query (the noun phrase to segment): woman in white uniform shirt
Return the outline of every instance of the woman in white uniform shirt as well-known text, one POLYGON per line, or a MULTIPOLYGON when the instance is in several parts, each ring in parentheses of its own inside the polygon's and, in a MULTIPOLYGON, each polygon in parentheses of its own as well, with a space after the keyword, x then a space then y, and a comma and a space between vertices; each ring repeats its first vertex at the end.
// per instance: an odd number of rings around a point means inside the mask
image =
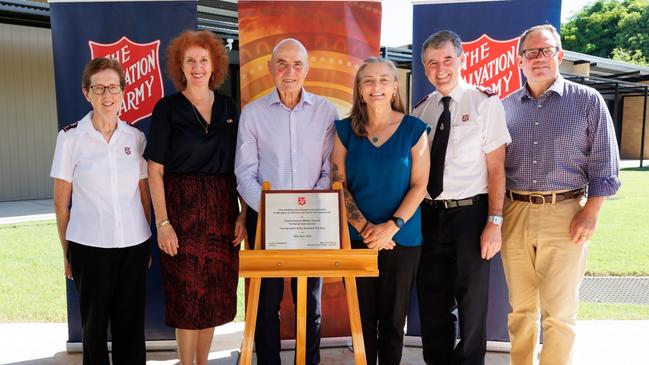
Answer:
POLYGON ((147 167, 142 155, 146 143, 143 132, 118 119, 125 84, 123 70, 118 62, 105 58, 98 58, 88 62, 83 71, 82 92, 93 108, 81 121, 65 126, 58 134, 51 175, 54 179, 54 202, 59 236, 63 252, 65 277, 73 279, 79 295, 83 340, 83 364, 109 364, 106 337, 109 320, 112 334, 112 360, 114 365, 127 364, 145 364, 144 319, 145 282, 149 259, 149 213, 150 201, 147 183, 147 167))

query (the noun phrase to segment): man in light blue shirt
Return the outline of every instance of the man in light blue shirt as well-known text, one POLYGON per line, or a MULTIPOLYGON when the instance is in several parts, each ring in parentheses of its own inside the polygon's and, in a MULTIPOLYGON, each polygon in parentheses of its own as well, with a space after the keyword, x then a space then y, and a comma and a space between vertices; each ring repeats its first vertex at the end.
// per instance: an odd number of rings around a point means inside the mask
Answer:
MULTIPOLYGON (((289 38, 281 41, 274 48, 268 66, 275 88, 269 94, 250 103, 242 111, 240 116, 235 163, 235 172, 237 179, 237 190, 249 207, 246 218, 246 224, 249 241, 254 244, 260 199, 262 181, 270 181, 273 190, 314 189, 329 189, 331 183, 329 173, 329 158, 333 145, 334 122, 338 117, 335 107, 323 98, 305 91, 303 87, 309 68, 306 48, 297 40, 289 38)), ((255 336, 255 346, 259 365, 280 365, 279 310, 283 292, 283 279, 262 279, 261 290, 255 336)), ((319 364, 320 326, 321 311, 320 298, 322 278, 310 278, 307 285, 307 318, 306 365, 319 364)), ((294 278, 291 284, 294 302, 296 301, 296 284, 294 278)))

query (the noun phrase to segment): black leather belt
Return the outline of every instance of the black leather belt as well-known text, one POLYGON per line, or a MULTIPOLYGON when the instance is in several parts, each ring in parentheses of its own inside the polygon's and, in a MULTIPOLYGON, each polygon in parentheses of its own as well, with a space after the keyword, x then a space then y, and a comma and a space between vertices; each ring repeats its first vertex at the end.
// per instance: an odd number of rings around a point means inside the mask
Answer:
POLYGON ((512 200, 520 201, 529 203, 533 204, 537 204, 554 203, 569 199, 574 199, 579 198, 585 194, 585 188, 577 189, 560 193, 551 193, 543 194, 539 193, 523 194, 515 193, 508 190, 506 192, 506 196, 512 200))
POLYGON ((456 200, 438 200, 424 199, 423 204, 434 207, 438 209, 449 209, 466 206, 470 206, 480 201, 487 199, 487 194, 479 194, 472 197, 456 200))

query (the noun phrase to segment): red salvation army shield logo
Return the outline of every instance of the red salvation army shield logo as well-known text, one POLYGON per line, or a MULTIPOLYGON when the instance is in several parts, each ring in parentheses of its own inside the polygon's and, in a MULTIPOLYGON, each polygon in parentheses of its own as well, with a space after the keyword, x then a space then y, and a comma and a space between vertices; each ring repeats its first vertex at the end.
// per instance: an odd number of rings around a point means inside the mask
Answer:
POLYGON ((300 206, 304 206, 306 203, 306 197, 300 196, 302 197, 298 197, 297 202, 300 206))
POLYGON ((121 119, 130 123, 136 123, 142 119, 150 116, 156 103, 164 94, 164 90, 159 59, 159 53, 160 39, 146 44, 136 43, 124 36, 116 42, 109 44, 105 44, 89 41, 91 58, 106 57, 117 60, 121 63, 124 73, 126 84, 124 92, 124 100, 119 114, 121 119))
POLYGON ((517 53, 518 37, 509 40, 501 41, 493 39, 486 34, 475 40, 468 42, 463 42, 463 48, 466 56, 466 60, 462 70, 462 76, 465 81, 471 84, 486 87, 498 94, 501 99, 518 90, 522 85, 520 72, 517 62, 517 53))

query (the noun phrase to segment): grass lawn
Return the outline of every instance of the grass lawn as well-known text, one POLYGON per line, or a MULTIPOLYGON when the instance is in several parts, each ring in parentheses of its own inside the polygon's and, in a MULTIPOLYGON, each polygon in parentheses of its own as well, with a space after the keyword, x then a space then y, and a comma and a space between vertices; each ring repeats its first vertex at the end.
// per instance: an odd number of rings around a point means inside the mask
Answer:
POLYGON ((620 176, 622 186, 616 196, 608 200, 604 204, 599 217, 597 229, 589 248, 587 270, 587 275, 598 276, 649 276, 649 168, 622 169, 620 176))
POLYGON ((65 280, 63 273, 63 258, 58 239, 54 222, 35 222, 25 224, 0 226, 0 289, 3 298, 0 302, 0 322, 66 322, 65 280))
MULTIPOLYGON (((0 303, 0 322, 66 322, 65 281, 62 271, 62 255, 53 221, 0 226, 0 292, 2 296, 0 303)), ((606 202, 600 215, 597 231, 590 246, 587 270, 587 275, 649 276, 649 173, 649 169, 626 169, 621 172, 622 188, 616 197, 606 202)), ((582 303, 579 319, 649 319, 649 306, 593 303, 582 303)), ((243 281, 239 283, 237 322, 243 320, 243 281)))
POLYGON ((578 320, 602 320, 606 319, 625 320, 645 320, 649 319, 649 305, 626 304, 612 303, 599 303, 581 302, 579 306, 578 320))
MULTIPOLYGON (((62 251, 57 237, 56 226, 53 221, 45 221, 0 226, 0 292, 2 296, 0 303, 0 323, 13 322, 67 322, 66 310, 65 281, 63 274, 62 251)), ((243 279, 239 283, 237 316, 234 321, 243 321, 244 315, 243 306, 244 302, 243 287, 243 279)))

